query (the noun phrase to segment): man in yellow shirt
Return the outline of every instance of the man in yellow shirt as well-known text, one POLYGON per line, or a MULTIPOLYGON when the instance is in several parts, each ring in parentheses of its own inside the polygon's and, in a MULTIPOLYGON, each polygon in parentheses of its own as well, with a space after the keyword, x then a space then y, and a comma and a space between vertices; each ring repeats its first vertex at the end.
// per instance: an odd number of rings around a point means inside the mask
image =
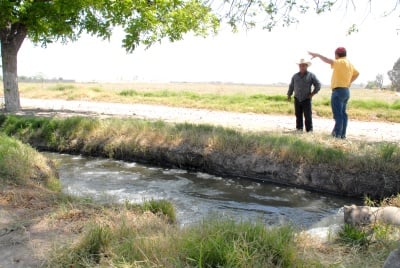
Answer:
POLYGON ((349 88, 354 80, 359 76, 359 72, 346 57, 348 53, 344 47, 338 47, 335 51, 335 59, 330 59, 317 53, 309 52, 312 57, 312 59, 316 57, 320 58, 324 62, 330 64, 333 71, 331 81, 332 94, 331 97, 331 106, 335 123, 332 133, 333 137, 345 139, 348 120, 348 116, 346 111, 347 107, 347 103, 350 97, 350 93, 349 88))

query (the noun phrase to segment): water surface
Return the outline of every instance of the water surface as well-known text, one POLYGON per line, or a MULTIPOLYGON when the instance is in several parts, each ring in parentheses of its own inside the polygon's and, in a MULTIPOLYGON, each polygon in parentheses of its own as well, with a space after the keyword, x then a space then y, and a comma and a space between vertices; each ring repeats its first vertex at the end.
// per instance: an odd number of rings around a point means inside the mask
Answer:
POLYGON ((64 191, 77 196, 89 196, 100 202, 108 202, 113 201, 122 202, 127 201, 139 203, 144 200, 157 199, 166 199, 173 203, 177 211, 178 222, 182 225, 193 223, 211 215, 226 216, 246 220, 260 220, 268 224, 293 223, 297 226, 306 228, 324 222, 323 225, 328 225, 343 217, 340 209, 343 205, 360 202, 359 200, 317 193, 291 187, 278 186, 273 184, 242 179, 220 177, 198 172, 190 172, 178 169, 168 169, 107 159, 47 153, 48 156, 59 163, 59 172, 64 191))

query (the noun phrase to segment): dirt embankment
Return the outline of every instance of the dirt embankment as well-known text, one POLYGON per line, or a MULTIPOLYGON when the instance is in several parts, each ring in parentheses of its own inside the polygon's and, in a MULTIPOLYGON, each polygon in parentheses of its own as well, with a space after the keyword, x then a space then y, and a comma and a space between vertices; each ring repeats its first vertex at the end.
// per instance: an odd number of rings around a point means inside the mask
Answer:
POLYGON ((56 200, 57 195, 40 187, 26 186, 9 186, 4 188, 0 189, 0 267, 41 267, 49 251, 54 248, 54 242, 71 241, 76 233, 72 230, 79 230, 82 226, 78 228, 80 221, 65 220, 60 221, 55 218, 53 222, 49 217, 56 208, 57 205, 56 200))
MULTIPOLYGON (((332 165, 328 163, 317 164, 309 163, 295 163, 278 158, 273 154, 259 154, 255 153, 245 154, 239 154, 232 152, 213 151, 202 147, 195 148, 184 143, 172 145, 155 145, 151 144, 134 146, 134 150, 124 144, 114 148, 110 152, 110 139, 94 144, 84 140, 75 139, 69 146, 63 148, 62 153, 80 154, 89 156, 108 157, 112 155, 113 159, 149 164, 171 168, 177 168, 204 172, 220 176, 258 180, 320 192, 359 198, 367 196, 374 198, 382 198, 397 194, 400 190, 400 179, 397 169, 364 170, 362 166, 353 167, 332 165)), ((27 141, 33 146, 41 150, 60 152, 56 146, 47 144, 44 140, 36 138, 27 141)), ((141 140, 136 141, 139 145, 141 140)), ((128 140, 127 144, 132 145, 128 140)))
MULTIPOLYGON (((140 150, 132 150, 125 148, 117 148, 112 153, 112 157, 120 160, 142 162, 168 167, 174 167, 192 170, 197 170, 223 176, 247 178, 271 182, 318 191, 348 196, 359 197, 369 196, 375 198, 386 197, 400 192, 400 179, 396 170, 390 169, 365 169, 361 166, 355 167, 340 167, 327 163, 323 164, 295 163, 278 159, 272 155, 251 153, 247 154, 239 154, 209 150, 205 148, 194 148, 184 143, 173 145, 150 145, 142 146, 140 141, 136 141, 140 150)), ((179 108, 151 105, 133 105, 109 103, 101 103, 55 100, 29 100, 23 99, 23 105, 36 108, 33 115, 64 116, 79 115, 97 117, 137 117, 149 119, 159 119, 172 122, 209 123, 243 129, 250 131, 263 129, 268 131, 285 132, 284 127, 293 124, 294 118, 282 116, 247 114, 220 112, 196 109, 179 108)), ((366 140, 399 142, 400 137, 398 131, 400 124, 357 122, 350 121, 349 138, 346 142, 351 143, 351 139, 364 139, 362 135, 367 135, 366 140)), ((87 146, 86 141, 76 141, 63 152, 96 156, 109 156, 106 143, 87 146)), ((28 141, 36 148, 54 151, 58 150, 54 145, 50 146, 41 138, 28 141)), ((324 133, 328 128, 321 129, 321 125, 327 124, 332 125, 332 120, 315 119, 315 132, 324 133)), ((29 114, 33 110, 25 109, 21 114, 29 114)))

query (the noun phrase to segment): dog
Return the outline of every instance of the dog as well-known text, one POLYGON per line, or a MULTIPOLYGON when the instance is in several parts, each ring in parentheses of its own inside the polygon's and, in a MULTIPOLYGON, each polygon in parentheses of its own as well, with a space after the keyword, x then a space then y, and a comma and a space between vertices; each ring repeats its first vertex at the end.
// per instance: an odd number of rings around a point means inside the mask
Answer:
POLYGON ((380 207, 360 206, 353 205, 349 206, 344 206, 344 222, 351 225, 365 225, 379 222, 396 225, 400 225, 400 208, 391 206, 380 207))

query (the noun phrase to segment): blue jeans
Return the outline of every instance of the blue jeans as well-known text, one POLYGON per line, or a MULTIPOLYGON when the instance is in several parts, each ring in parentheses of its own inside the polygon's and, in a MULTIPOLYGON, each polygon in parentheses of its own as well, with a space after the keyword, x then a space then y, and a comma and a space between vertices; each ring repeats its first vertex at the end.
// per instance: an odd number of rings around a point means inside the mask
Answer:
POLYGON ((346 138, 346 133, 348 118, 346 111, 347 105, 348 99, 349 101, 350 95, 349 88, 337 88, 332 91, 331 100, 331 104, 333 115, 335 121, 335 125, 332 132, 332 135, 337 138, 346 138))

